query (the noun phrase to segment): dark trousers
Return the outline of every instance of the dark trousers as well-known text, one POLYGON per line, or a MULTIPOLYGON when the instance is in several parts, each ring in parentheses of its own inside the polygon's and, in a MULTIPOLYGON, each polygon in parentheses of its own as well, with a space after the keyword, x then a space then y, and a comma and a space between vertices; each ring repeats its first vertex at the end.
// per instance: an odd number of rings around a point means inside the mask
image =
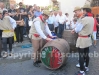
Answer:
POLYGON ((16 32, 16 36, 17 42, 23 42, 23 28, 25 27, 21 26, 17 26, 19 27, 16 27, 15 32, 16 32))
POLYGON ((23 30, 23 35, 27 35, 28 31, 27 33, 28 29, 28 18, 26 16, 24 19, 25 24, 23 30))
POLYGON ((0 58, 1 56, 2 46, 1 37, 0 35, 0 58))
POLYGON ((66 22, 64 25, 64 29, 66 29, 66 22))
POLYGON ((27 29, 27 34, 29 34, 29 29, 30 31, 31 26, 28 26, 27 29))
POLYGON ((62 37, 62 36, 64 29, 64 24, 59 24, 59 35, 61 39, 62 37))
POLYGON ((50 31, 53 31, 54 29, 54 25, 52 24, 48 24, 50 31))
POLYGON ((99 36, 99 26, 97 26, 97 39, 99 36))
POLYGON ((55 32, 57 35, 58 31, 58 27, 55 27, 55 32))
POLYGON ((78 47, 79 57, 80 69, 82 71, 86 70, 85 69, 84 64, 84 61, 86 63, 86 67, 88 67, 89 63, 89 47, 83 49, 79 48, 78 47))
POLYGON ((13 38, 14 37, 5 38, 3 36, 2 41, 4 51, 8 52, 7 51, 7 42, 9 45, 9 49, 10 53, 12 50, 13 38))

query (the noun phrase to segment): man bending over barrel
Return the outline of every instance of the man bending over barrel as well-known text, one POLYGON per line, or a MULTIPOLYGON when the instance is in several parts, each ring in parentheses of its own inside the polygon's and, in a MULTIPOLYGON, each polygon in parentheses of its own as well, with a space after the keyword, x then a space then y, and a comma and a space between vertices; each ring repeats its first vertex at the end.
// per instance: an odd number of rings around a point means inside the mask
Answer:
MULTIPOLYGON (((91 13, 91 9, 90 5, 86 5, 88 4, 84 5, 85 6, 81 9, 83 9, 83 13, 84 17, 80 20, 79 21, 79 26, 78 24, 74 30, 72 30, 72 33, 76 32, 77 34, 78 32, 78 37, 76 45, 77 49, 78 47, 79 57, 80 71, 75 74, 76 75, 85 75, 85 71, 86 71, 90 70, 88 69, 89 63, 89 48, 92 44, 91 38, 90 34, 91 35, 93 31, 94 21, 93 15, 91 13), (84 61, 85 63, 87 65, 84 65, 84 61)), ((73 11, 77 14, 77 10, 73 11)))
POLYGON ((47 18, 48 19, 50 12, 48 11, 44 11, 44 13, 40 16, 34 19, 33 22, 33 23, 30 29, 29 34, 29 38, 31 38, 32 43, 34 50, 34 55, 33 53, 34 57, 34 61, 33 64, 35 67, 39 67, 41 66, 37 63, 40 63, 40 51, 44 44, 44 40, 42 39, 48 40, 46 41, 50 41, 53 39, 50 39, 53 38, 55 36, 52 36, 51 31, 50 31, 46 22, 47 18), (45 35, 45 31, 50 37, 52 37, 50 38, 49 38, 45 35))

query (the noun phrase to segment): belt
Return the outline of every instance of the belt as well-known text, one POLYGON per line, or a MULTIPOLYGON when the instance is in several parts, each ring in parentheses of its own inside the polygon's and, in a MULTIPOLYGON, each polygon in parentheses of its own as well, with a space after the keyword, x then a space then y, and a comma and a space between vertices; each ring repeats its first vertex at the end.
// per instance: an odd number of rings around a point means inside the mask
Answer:
POLYGON ((58 22, 59 24, 64 25, 64 24, 58 22))
POLYGON ((39 37, 41 35, 37 34, 32 34, 36 37, 39 37))
MULTIPOLYGON (((3 30, 3 32, 11 32, 13 31, 7 30, 3 30)), ((14 31, 14 41, 16 41, 16 35, 14 31)))
POLYGON ((77 37, 87 38, 91 36, 89 35, 85 36, 81 36, 80 35, 77 37))

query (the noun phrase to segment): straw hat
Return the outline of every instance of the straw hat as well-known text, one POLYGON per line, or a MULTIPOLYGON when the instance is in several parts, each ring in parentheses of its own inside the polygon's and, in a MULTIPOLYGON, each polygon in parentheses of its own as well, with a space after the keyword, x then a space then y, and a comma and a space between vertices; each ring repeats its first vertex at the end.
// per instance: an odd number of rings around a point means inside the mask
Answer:
POLYGON ((91 6, 89 4, 85 4, 82 8, 82 9, 87 8, 91 9, 91 6))
POLYGON ((76 7, 75 7, 73 12, 78 11, 76 10, 80 10, 82 9, 78 6, 76 7))
POLYGON ((44 10, 43 13, 44 14, 48 16, 50 15, 50 12, 48 10, 44 10))

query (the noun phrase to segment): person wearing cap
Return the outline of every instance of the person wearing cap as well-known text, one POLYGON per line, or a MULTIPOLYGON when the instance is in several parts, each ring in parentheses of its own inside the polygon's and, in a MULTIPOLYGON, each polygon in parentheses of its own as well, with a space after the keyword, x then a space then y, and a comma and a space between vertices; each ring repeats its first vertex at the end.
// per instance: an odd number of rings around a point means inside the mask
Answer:
MULTIPOLYGON (((74 18, 77 18, 77 24, 73 29, 77 26, 83 17, 83 13, 81 9, 81 7, 77 6, 75 7, 73 12, 75 13, 74 18)), ((75 65, 77 66, 75 67, 78 67, 79 69, 80 65, 79 63, 75 65)), ((79 28, 80 28, 80 27, 79 26, 79 28)))
POLYGON ((50 12, 48 11, 44 11, 42 15, 34 19, 29 32, 29 38, 31 39, 34 50, 33 51, 33 60, 34 58, 33 65, 36 67, 40 67, 39 63, 40 61, 40 51, 44 44, 42 43, 44 43, 43 40, 52 41, 52 39, 50 39, 54 37, 53 35, 52 37, 51 31, 50 31, 48 26, 46 22, 47 18, 48 19, 50 12), (47 33, 51 38, 48 38, 47 35, 44 34, 47 33))
MULTIPOLYGON (((91 14, 91 9, 90 5, 86 5, 88 4, 84 5, 85 6, 81 9, 83 9, 83 13, 84 17, 80 19, 82 20, 79 21, 79 26, 78 24, 74 30, 72 30, 72 33, 76 32, 77 34, 78 32, 78 38, 76 44, 77 49, 78 47, 79 57, 80 71, 75 74, 76 75, 85 75, 85 71, 89 71, 89 67, 88 69, 89 63, 89 48, 92 44, 91 36, 90 36, 92 33, 93 32, 94 20, 93 16, 91 14), (84 64, 85 61, 85 66, 84 64)), ((77 11, 76 9, 75 14, 77 11)))
POLYGON ((77 6, 78 7, 75 7, 73 12, 75 12, 75 16, 77 17, 78 21, 79 22, 83 16, 83 14, 81 10, 81 7, 77 6))

